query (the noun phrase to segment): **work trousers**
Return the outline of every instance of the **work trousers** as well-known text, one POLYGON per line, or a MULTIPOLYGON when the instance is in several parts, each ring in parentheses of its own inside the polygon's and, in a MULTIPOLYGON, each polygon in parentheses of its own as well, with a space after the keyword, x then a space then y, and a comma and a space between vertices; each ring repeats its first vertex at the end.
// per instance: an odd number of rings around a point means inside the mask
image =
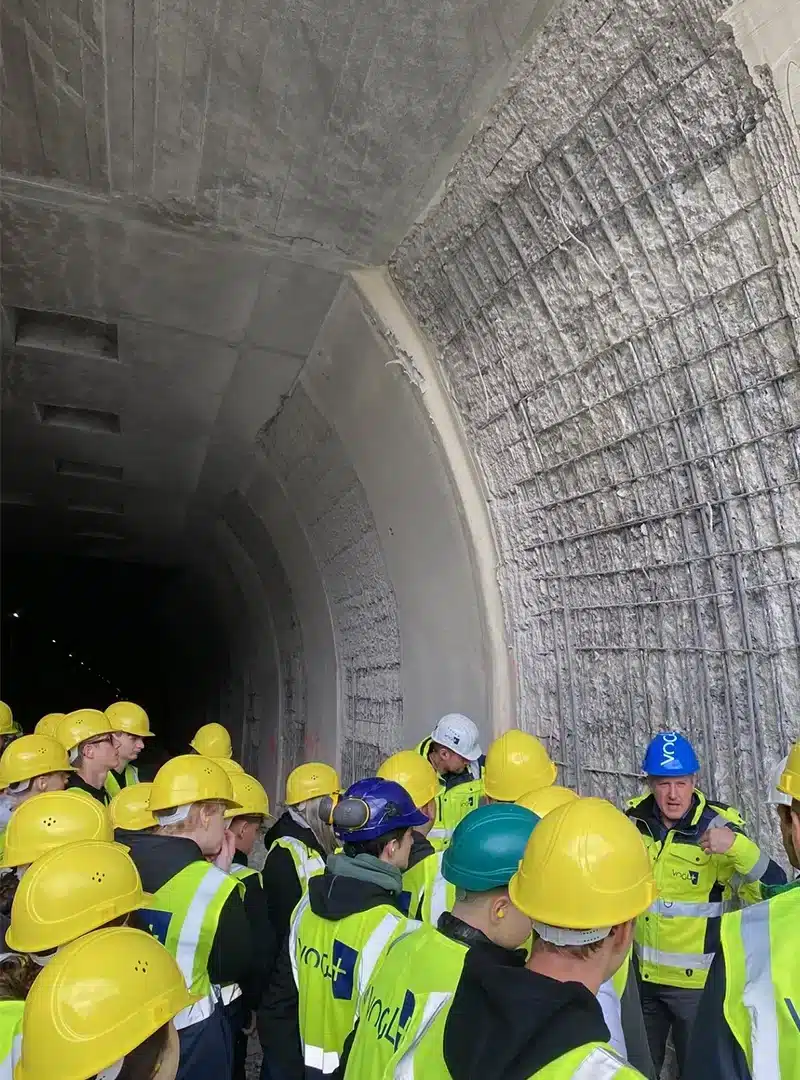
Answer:
POLYGON ((660 1076, 665 1057, 668 1037, 671 1029, 678 1063, 679 1076, 684 1076, 689 1040, 702 993, 701 989, 686 989, 657 984, 642 980, 640 987, 640 994, 645 1026, 656 1076, 660 1076))
POLYGON ((223 1006, 218 1005, 209 1018, 179 1031, 180 1053, 180 1062, 176 1080, 233 1080, 233 1058, 230 1026, 223 1006))

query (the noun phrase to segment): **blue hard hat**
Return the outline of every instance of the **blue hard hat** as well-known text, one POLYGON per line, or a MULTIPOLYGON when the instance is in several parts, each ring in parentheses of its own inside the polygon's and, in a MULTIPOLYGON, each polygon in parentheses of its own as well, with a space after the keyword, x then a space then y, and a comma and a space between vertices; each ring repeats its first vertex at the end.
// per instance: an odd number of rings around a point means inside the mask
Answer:
POLYGON ((518 868, 531 833, 540 819, 534 812, 515 804, 495 803, 479 807, 467 814, 457 826, 442 861, 442 874, 447 881, 470 892, 481 892, 507 885, 518 868))
POLYGON ((646 751, 643 762, 643 772, 648 776, 661 777, 690 775, 698 772, 700 768, 695 752, 690 742, 677 731, 660 733, 652 739, 646 751))
POLYGON ((408 792, 398 783, 375 777, 358 780, 348 788, 333 809, 333 823, 335 836, 341 843, 359 843, 375 839, 394 830, 411 828, 427 824, 429 819, 417 808, 408 792))

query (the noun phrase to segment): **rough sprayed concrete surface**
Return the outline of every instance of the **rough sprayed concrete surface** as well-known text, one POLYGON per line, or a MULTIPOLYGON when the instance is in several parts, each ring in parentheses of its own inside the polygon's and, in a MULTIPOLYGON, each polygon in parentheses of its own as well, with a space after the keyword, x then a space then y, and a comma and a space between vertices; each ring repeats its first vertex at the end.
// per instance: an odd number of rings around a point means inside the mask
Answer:
MULTIPOLYGON (((340 669, 344 731, 340 732, 342 782, 373 773, 384 756, 393 749, 402 727, 402 695, 400 689, 400 644, 395 595, 389 581, 372 513, 360 482, 338 438, 299 384, 278 414, 259 435, 258 442, 267 459, 268 466, 290 496, 294 510, 307 535, 324 582, 333 623, 340 669)), ((307 745, 308 756, 314 759, 316 746, 307 745)))
POLYGON ((761 804, 769 769, 799 732, 798 373, 796 287, 773 203, 800 169, 771 85, 755 86, 739 53, 717 20, 725 5, 701 0, 574 0, 561 7, 537 41, 509 93, 493 111, 452 176, 443 199, 397 254, 391 270, 406 299, 439 347, 451 390, 485 479, 501 555, 499 571, 518 676, 521 724, 547 737, 571 784, 615 798, 635 792, 642 752, 653 731, 677 726, 694 738, 705 764, 704 780, 718 796, 744 807, 754 832, 775 841, 775 828, 761 804))

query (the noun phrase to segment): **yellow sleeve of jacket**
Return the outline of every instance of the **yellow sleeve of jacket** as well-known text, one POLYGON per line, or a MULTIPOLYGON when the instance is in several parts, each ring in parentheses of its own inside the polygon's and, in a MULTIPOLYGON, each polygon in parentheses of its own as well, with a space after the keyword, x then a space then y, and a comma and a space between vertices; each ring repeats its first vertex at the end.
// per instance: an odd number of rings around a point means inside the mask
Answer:
POLYGON ((741 831, 744 827, 744 820, 735 808, 725 807, 714 807, 717 811, 718 820, 717 824, 724 827, 732 827, 735 833, 734 841, 728 852, 718 858, 728 864, 730 871, 730 885, 744 903, 755 903, 761 900, 761 892, 759 880, 769 866, 769 856, 761 851, 758 845, 741 831))

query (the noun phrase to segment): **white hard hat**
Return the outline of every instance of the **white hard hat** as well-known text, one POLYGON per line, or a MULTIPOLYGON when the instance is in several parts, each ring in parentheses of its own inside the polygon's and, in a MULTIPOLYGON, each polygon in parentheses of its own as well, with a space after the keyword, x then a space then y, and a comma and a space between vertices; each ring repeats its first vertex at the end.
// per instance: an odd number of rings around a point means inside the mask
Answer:
POLYGON ((477 727, 473 721, 463 714, 454 713, 443 716, 438 722, 431 735, 432 741, 450 749, 470 762, 476 761, 483 755, 479 742, 479 733, 477 727))
POLYGON ((791 806, 793 801, 791 796, 786 794, 778 789, 778 784, 787 764, 788 758, 787 754, 776 766, 772 772, 771 777, 771 785, 768 795, 768 803, 773 806, 784 805, 791 806))

